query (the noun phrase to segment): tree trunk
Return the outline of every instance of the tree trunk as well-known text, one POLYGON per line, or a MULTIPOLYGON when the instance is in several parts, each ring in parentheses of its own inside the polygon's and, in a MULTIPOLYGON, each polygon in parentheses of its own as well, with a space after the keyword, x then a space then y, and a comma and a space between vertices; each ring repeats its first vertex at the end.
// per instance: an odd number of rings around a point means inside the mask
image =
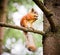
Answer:
MULTIPOLYGON (((6 10, 7 3, 7 0, 0 0, 0 22, 5 22, 6 20, 6 12, 7 8, 6 10)), ((0 27, 0 55, 1 55, 2 51, 3 40, 4 36, 4 27, 0 27)))
MULTIPOLYGON (((50 29, 48 32, 48 34, 47 32, 43 39, 43 54, 46 55, 60 55, 60 0, 44 0, 44 5, 53 12, 53 20, 56 25, 57 32, 56 30, 56 32, 52 32, 50 29)), ((51 26, 50 25, 48 21, 44 15, 44 31, 49 30, 47 29, 51 26)))

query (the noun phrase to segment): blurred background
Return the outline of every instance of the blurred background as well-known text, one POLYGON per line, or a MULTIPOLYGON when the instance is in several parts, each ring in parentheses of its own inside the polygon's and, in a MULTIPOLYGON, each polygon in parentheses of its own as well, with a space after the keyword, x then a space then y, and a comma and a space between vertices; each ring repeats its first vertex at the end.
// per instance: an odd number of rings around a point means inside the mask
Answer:
MULTIPOLYGON (((25 46, 25 41, 23 31, 10 28, 5 28, 4 41, 3 50, 4 50, 2 54, 3 55, 43 55, 43 50, 42 39, 42 35, 34 33, 31 33, 33 36, 35 43, 35 44, 37 47, 37 51, 35 52, 28 51, 28 50, 25 46)), ((10 0, 8 1, 8 5, 7 10, 8 8, 7 14, 7 18, 6 23, 14 25, 20 26, 20 21, 23 16, 28 13, 31 8, 34 8, 38 13, 38 20, 36 22, 35 21, 33 25, 34 29, 40 30, 43 31, 43 13, 37 5, 31 0, 10 0)), ((42 2, 43 2, 43 0, 39 0, 42 2)))

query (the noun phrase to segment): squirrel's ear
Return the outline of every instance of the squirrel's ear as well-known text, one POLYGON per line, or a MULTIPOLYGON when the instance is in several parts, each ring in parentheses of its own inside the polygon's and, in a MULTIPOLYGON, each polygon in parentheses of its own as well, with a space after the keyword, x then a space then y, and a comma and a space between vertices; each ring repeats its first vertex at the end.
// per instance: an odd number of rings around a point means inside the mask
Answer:
POLYGON ((31 12, 34 12, 34 8, 33 9, 32 7, 31 12))

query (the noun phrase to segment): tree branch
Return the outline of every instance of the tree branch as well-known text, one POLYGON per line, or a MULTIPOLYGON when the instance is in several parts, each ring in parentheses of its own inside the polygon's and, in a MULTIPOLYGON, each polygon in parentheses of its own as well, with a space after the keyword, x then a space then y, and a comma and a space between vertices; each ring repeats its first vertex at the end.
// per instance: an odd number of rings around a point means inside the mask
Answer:
POLYGON ((56 25, 54 21, 52 15, 54 14, 52 13, 51 12, 51 11, 47 9, 41 1, 37 0, 33 0, 39 7, 44 13, 47 18, 47 19, 49 22, 51 27, 51 31, 55 32, 56 30, 56 25))
POLYGON ((49 17, 53 15, 53 13, 45 7, 43 3, 41 1, 37 0, 33 0, 39 7, 44 13, 47 17, 49 17))
POLYGON ((25 28, 23 27, 18 26, 14 25, 12 25, 0 22, 0 26, 3 27, 7 27, 15 29, 21 30, 29 32, 31 32, 43 35, 45 34, 45 32, 37 30, 33 29, 35 30, 25 28))

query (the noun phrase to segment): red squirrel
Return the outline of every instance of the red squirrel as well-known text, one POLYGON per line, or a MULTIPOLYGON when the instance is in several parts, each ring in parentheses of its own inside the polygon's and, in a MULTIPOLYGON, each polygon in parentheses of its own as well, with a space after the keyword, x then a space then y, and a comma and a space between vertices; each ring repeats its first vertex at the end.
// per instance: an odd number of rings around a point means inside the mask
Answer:
MULTIPOLYGON (((32 24, 38 19, 38 15, 37 11, 36 11, 32 8, 30 12, 29 12, 24 16, 22 18, 20 24, 22 27, 28 28, 32 28, 33 30, 32 24)), ((30 44, 29 46, 29 40, 28 39, 32 40, 32 43, 33 41, 32 37, 28 37, 27 34, 27 32, 25 31, 23 31, 26 37, 27 45, 28 49, 32 51, 35 51, 36 49, 36 47, 34 43, 32 44, 34 45, 30 44), (28 40, 28 41, 27 42, 27 40, 28 40)))

